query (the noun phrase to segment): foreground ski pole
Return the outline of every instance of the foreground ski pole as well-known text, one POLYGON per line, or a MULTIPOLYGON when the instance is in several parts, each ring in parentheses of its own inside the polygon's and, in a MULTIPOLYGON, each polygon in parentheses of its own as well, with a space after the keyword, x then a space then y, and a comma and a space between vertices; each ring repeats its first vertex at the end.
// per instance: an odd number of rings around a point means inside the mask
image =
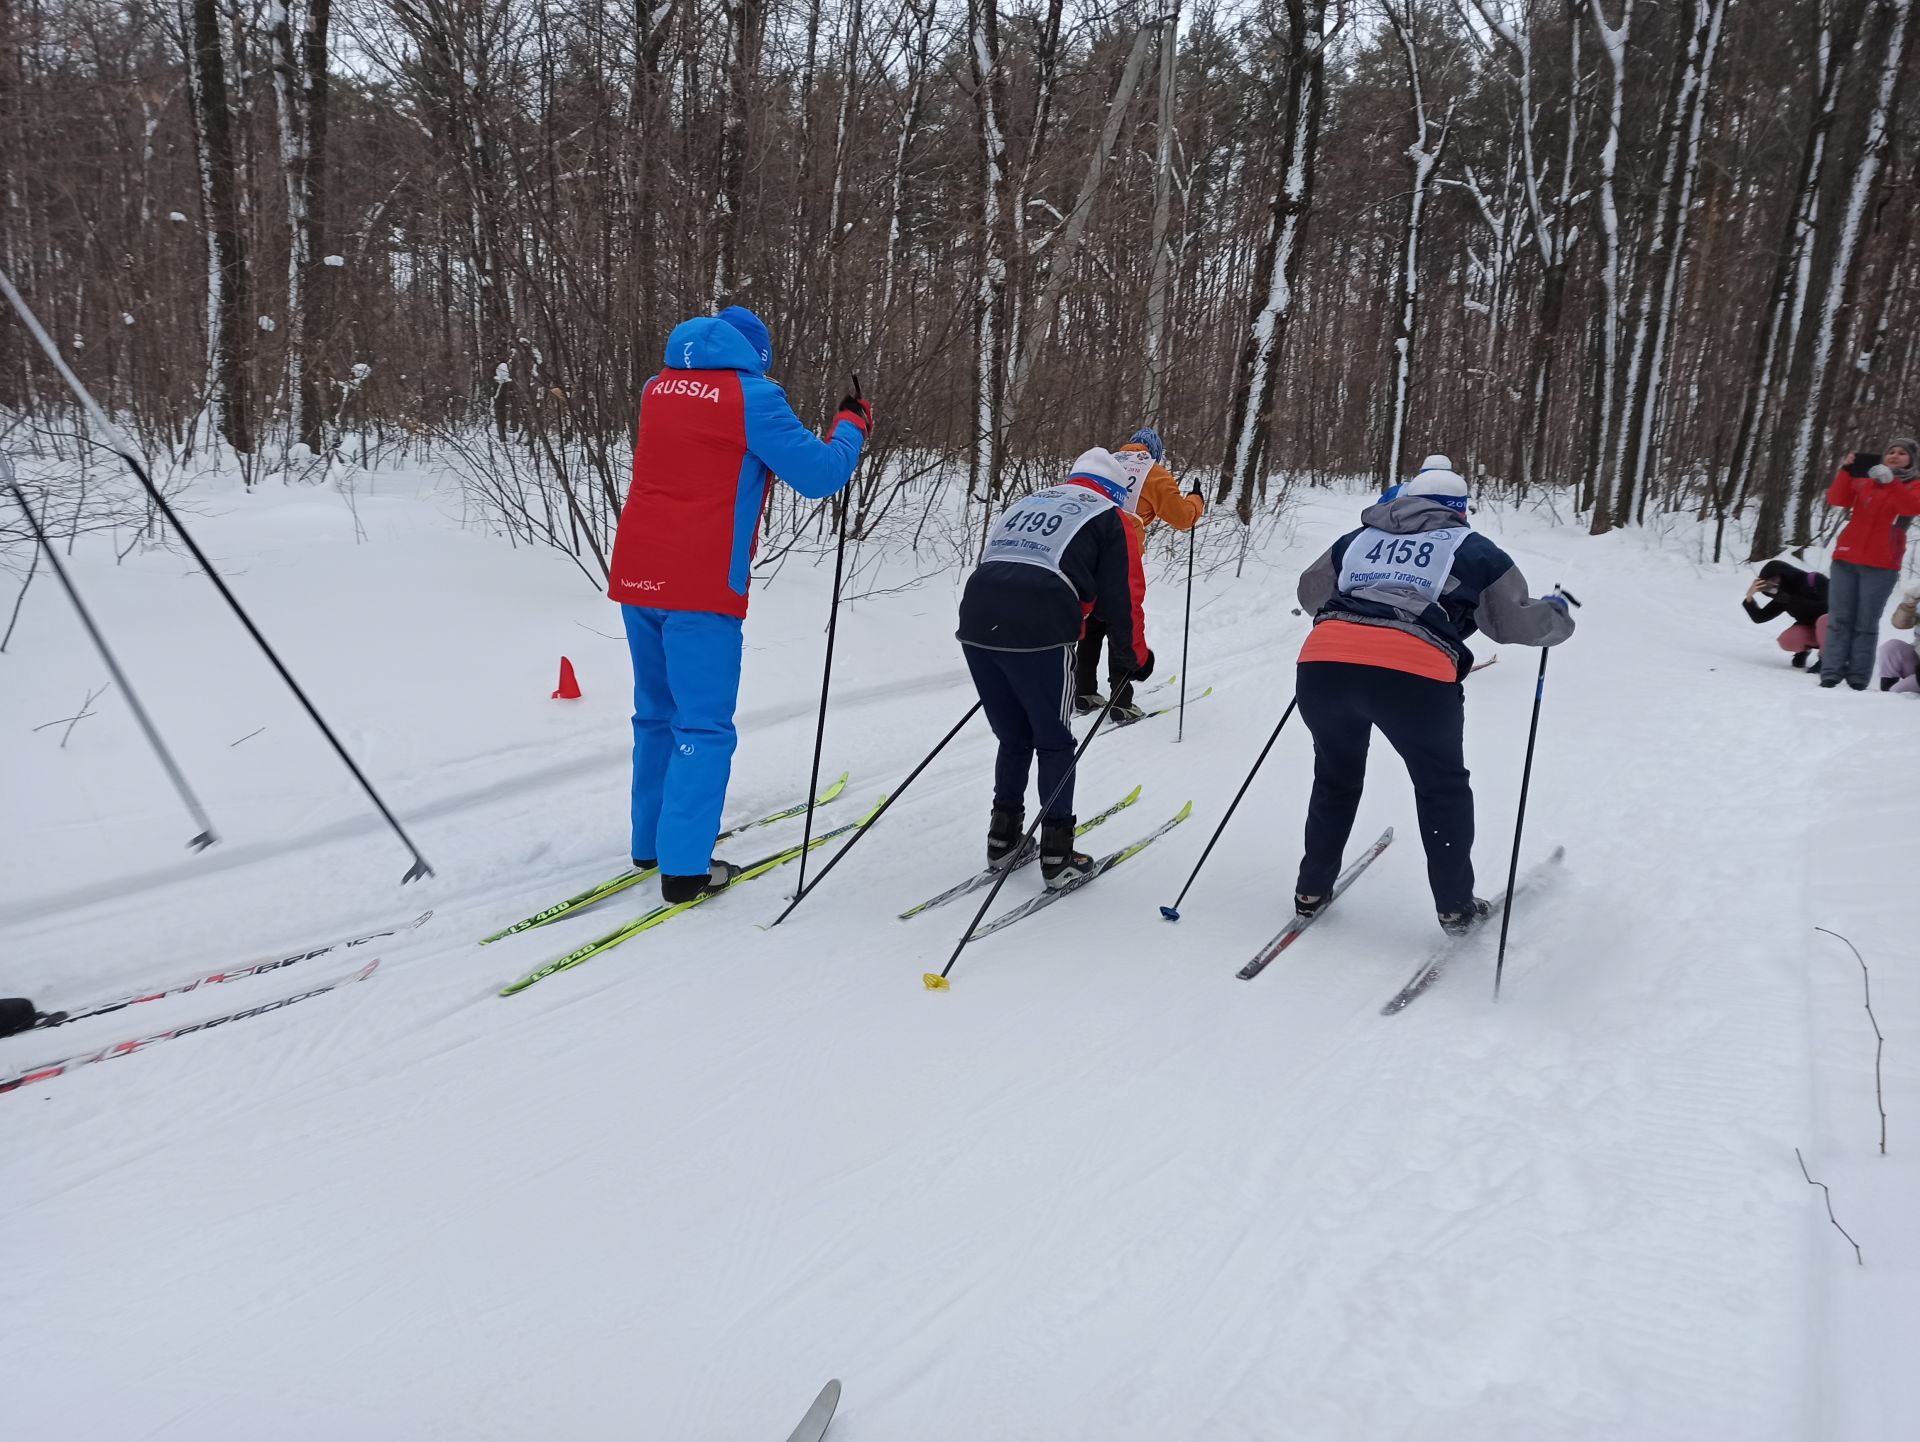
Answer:
MULTIPOLYGON (((1040 808, 1038 813, 1010 855, 1017 858, 1032 841, 1061 792, 1073 780, 1079 762, 1107 719, 1120 690, 1116 687, 1097 717, 1093 726, 1077 748, 1067 770, 1040 808)), ((923 973, 923 983, 927 990, 950 990, 947 978, 1007 880, 1018 868, 1009 863, 1000 872, 946 963, 938 974, 923 973)))
POLYGON ((855 831, 819 872, 811 885, 801 884, 786 908, 768 925, 769 930, 783 921, 875 824, 981 708, 982 703, 977 700, 904 780, 885 797, 879 807, 855 831))
POLYGON ((1297 697, 1289 704, 1261 750, 1252 768, 1240 787, 1173 904, 1161 906, 1160 911, 1164 919, 1175 922, 1180 919, 1179 905, 1193 884, 1278 737, 1297 707, 1297 697))
POLYGON ((32 532, 117 687, 124 696, 150 746, 200 831, 188 843, 191 850, 203 850, 218 841, 212 822, 159 735, 150 718, 79 595, 52 542, 43 529, 17 480, 11 457, 0 452, 0 475, 26 518, 32 532))
MULTIPOLYGON (((1515 888, 1523 827, 1544 690, 1544 681, 1551 648, 1542 646, 1519 798, 1506 894, 1510 902, 1502 910, 1501 927, 1496 962, 1494 997, 1499 998, 1513 907, 1511 903, 1515 888)), ((1557 585, 1554 591, 1577 609, 1582 603, 1557 585)))
MULTIPOLYGON (((800 856, 796 899, 806 891, 806 876, 814 814, 813 798, 817 793, 824 738, 824 727, 837 629, 837 614, 842 589, 850 500, 842 492, 834 576, 815 741, 808 791, 809 802, 803 829, 803 849, 800 856)), ((852 378, 854 398, 861 399, 859 378, 856 373, 852 378)))
POLYGON ((4 271, 0 271, 0 291, 44 354, 71 391, 103 439, 116 451, 235 615, 413 859, 413 863, 402 879, 402 884, 436 874, 242 606, 150 476, 129 438, 110 420, 67 363, 39 321, 4 271))
MULTIPOLYGON (((1198 521, 1188 529, 1189 542, 1182 652, 1180 668, 1180 688, 1179 709, 1176 744, 1184 740, 1184 714, 1187 696, 1187 680, 1189 672, 1189 655, 1194 566, 1198 521)), ((1193 494, 1200 494, 1197 481, 1193 494)))

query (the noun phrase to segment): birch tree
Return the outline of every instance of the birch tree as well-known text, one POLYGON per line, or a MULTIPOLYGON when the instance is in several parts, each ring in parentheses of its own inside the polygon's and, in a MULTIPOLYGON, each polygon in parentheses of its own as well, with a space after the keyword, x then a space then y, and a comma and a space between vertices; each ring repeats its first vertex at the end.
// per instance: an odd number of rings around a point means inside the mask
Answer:
POLYGON ((1284 0, 1287 25, 1286 96, 1279 184, 1270 203, 1266 233, 1255 270, 1256 287, 1228 417, 1229 427, 1217 498, 1220 502, 1237 493, 1237 512, 1243 523, 1251 521, 1255 488, 1271 433, 1274 396, 1288 329, 1295 307, 1302 250, 1302 233, 1310 211, 1319 135, 1325 107, 1325 51, 1346 17, 1339 0, 1284 0))
POLYGON ((217 0, 188 0, 187 34, 191 43, 190 74, 200 173, 203 219, 208 238, 210 258, 207 312, 211 336, 211 372, 221 436, 236 453, 252 454, 255 444, 250 375, 255 331, 245 233, 241 223, 240 183, 221 19, 217 0))
POLYGON ((1164 403, 1172 350, 1167 324, 1168 299, 1172 273, 1172 258, 1169 240, 1172 203, 1172 165, 1176 126, 1176 94, 1180 0, 1162 0, 1159 18, 1159 70, 1153 213, 1150 235, 1151 259, 1143 350, 1145 373, 1143 408, 1148 424, 1158 424, 1164 403))
POLYGON ((999 495, 1001 458, 1000 433, 1005 358, 1004 307, 1007 273, 1003 216, 1007 189, 1007 155, 1001 116, 1005 114, 1004 78, 1000 66, 997 0, 969 0, 967 43, 979 157, 980 206, 974 296, 974 435, 970 455, 970 490, 988 503, 999 495))

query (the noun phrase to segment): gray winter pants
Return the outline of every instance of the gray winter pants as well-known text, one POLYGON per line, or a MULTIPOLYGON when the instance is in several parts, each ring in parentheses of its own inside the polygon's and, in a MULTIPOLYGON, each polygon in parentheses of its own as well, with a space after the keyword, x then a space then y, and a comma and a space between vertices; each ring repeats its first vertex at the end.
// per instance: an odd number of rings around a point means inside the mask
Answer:
POLYGON ((1822 683, 1845 680, 1857 689, 1865 689, 1873 678, 1879 626, 1899 572, 1895 569, 1862 566, 1836 559, 1831 566, 1829 589, 1829 632, 1821 660, 1822 683))

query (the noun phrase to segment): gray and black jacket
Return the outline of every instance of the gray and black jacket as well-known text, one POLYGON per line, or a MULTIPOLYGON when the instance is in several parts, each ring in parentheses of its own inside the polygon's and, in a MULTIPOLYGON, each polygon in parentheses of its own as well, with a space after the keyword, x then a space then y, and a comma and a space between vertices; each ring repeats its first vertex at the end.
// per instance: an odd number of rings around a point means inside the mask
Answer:
POLYGON ((1338 586, 1348 545, 1368 527, 1401 536, 1459 528, 1466 523, 1458 513, 1430 497, 1403 496, 1367 507, 1361 516, 1363 527, 1341 537, 1301 575, 1296 593, 1302 610, 1312 615, 1316 624, 1331 619, 1396 628, 1434 644, 1453 659, 1462 679, 1475 661, 1465 642, 1477 631, 1502 644, 1549 646, 1565 641, 1574 631, 1573 617, 1558 605, 1531 597, 1526 580, 1509 555, 1484 536, 1472 532, 1459 543, 1440 600, 1413 615, 1383 602, 1340 593, 1338 586))

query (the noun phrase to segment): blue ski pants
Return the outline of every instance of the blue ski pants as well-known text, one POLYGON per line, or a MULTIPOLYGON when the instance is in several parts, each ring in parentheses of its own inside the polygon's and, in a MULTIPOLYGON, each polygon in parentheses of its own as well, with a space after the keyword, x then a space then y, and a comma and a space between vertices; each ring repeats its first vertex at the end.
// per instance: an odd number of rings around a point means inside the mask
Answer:
POLYGON ((637 860, 657 860, 663 875, 692 876, 707 873, 720 824, 737 738, 734 724, 743 652, 743 620, 715 613, 676 611, 622 605, 622 613, 633 663, 634 685, 631 856, 637 860))
POLYGON ((1327 896, 1336 878, 1362 795, 1371 733, 1377 727, 1405 763, 1412 783, 1436 912, 1463 912, 1473 900, 1474 803, 1464 755, 1464 690, 1461 686, 1389 668, 1340 662, 1313 661, 1296 666, 1298 711, 1314 737, 1314 780, 1305 831, 1305 851, 1295 887, 1300 895, 1327 896))

